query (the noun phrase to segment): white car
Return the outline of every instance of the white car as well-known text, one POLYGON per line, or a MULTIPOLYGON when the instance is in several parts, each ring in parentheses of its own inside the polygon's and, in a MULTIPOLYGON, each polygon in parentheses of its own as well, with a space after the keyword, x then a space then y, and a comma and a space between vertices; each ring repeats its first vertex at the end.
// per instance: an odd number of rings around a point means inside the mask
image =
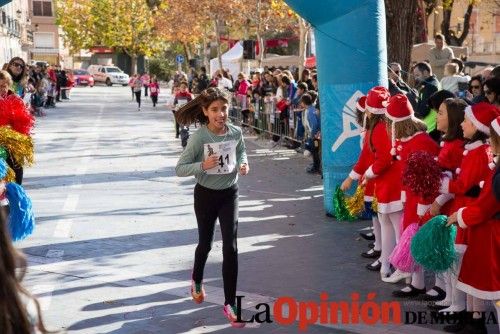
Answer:
POLYGON ((129 80, 129 76, 125 73, 119 68, 115 66, 90 65, 87 70, 93 77, 95 82, 103 82, 107 84, 105 85, 111 86, 114 84, 120 84, 127 87, 129 80))

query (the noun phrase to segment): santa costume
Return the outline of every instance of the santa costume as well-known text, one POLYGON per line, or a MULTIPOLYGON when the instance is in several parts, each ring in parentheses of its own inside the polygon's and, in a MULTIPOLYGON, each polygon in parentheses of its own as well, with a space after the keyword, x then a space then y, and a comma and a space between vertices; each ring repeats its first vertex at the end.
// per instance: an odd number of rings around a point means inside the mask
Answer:
MULTIPOLYGON (((365 113, 363 119, 363 126, 361 136, 362 136, 363 144, 358 160, 349 174, 349 177, 353 180, 359 181, 366 171, 373 163, 374 159, 374 155, 370 148, 369 143, 371 130, 366 129, 366 96, 362 96, 357 100, 356 109, 363 113, 365 113)), ((381 231, 380 222, 378 221, 378 217, 375 212, 372 216, 372 220, 374 240, 374 247, 368 251, 361 254, 364 258, 378 258, 381 253, 381 231)), ((365 208, 370 212, 374 196, 374 187, 375 183, 372 179, 366 182, 364 193, 365 208)), ((365 267, 370 270, 374 269, 376 270, 380 269, 369 264, 365 267)))
MULTIPOLYGON (((407 161, 412 153, 424 151, 436 157, 439 152, 439 147, 429 135, 424 131, 418 131, 408 137, 402 138, 398 138, 398 143, 396 146, 396 128, 399 122, 413 119, 414 111, 407 97, 402 94, 397 94, 392 96, 387 107, 386 116, 392 121, 391 130, 391 139, 393 148, 390 152, 396 155, 396 159, 401 162, 401 170, 404 171, 407 166, 407 161)), ((427 210, 434 199, 426 199, 416 194, 407 187, 403 187, 403 192, 405 200, 402 223, 402 227, 403 235, 410 240, 401 240, 403 245, 409 245, 412 238, 421 223, 420 217, 424 215, 427 210)), ((407 287, 402 290, 393 291, 393 295, 397 297, 412 297, 425 292, 425 285, 423 272, 421 268, 398 268, 394 260, 398 258, 406 258, 411 256, 409 247, 403 248, 398 247, 391 256, 391 262, 399 269, 383 281, 393 283, 405 278, 412 276, 412 283, 407 287)), ((398 177, 402 179, 402 172, 398 177)))
MULTIPOLYGON (((389 256, 399 238, 399 227, 403 205, 401 201, 401 173, 399 163, 393 159, 390 152, 391 148, 391 142, 386 127, 386 123, 381 120, 374 126, 371 134, 365 138, 368 146, 373 155, 373 162, 364 173, 364 177, 368 180, 374 180, 375 184, 375 196, 377 200, 377 208, 379 221, 381 225, 381 232, 382 246, 380 260, 379 258, 381 278, 390 276, 390 269, 389 256)), ((366 102, 366 111, 374 115, 384 115, 386 110, 385 106, 390 97, 388 90, 384 87, 377 86, 373 88, 368 92, 366 102)))

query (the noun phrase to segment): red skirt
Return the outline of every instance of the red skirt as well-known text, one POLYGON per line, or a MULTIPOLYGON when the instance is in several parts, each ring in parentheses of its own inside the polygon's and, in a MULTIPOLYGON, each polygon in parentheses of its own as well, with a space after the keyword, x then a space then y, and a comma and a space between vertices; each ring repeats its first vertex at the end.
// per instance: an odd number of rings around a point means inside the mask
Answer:
POLYGON ((468 245, 465 252, 462 263, 458 281, 457 288, 475 297, 485 300, 500 300, 500 219, 493 219, 483 223, 466 228, 468 235, 468 245))

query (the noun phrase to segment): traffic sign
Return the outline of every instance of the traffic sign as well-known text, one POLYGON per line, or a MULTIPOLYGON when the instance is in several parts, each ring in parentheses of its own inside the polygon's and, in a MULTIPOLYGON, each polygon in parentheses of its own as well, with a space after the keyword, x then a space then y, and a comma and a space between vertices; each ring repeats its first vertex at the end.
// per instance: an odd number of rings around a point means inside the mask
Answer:
POLYGON ((177 55, 176 57, 176 61, 177 63, 182 64, 184 61, 185 60, 183 55, 177 55))

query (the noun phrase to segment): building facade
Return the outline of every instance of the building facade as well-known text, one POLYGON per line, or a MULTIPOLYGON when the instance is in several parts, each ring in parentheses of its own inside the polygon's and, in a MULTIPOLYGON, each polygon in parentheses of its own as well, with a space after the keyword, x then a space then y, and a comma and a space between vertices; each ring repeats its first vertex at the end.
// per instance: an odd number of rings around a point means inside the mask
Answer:
POLYGON ((67 50, 64 46, 62 29, 56 25, 55 8, 54 4, 52 0, 29 0, 29 10, 31 17, 31 23, 33 30, 33 46, 30 50, 30 59, 34 61, 45 61, 52 65, 59 65, 64 68, 73 68, 72 58, 67 50))
POLYGON ((30 0, 14 0, 5 5, 0 7, 0 66, 2 66, 12 58, 18 56, 28 61, 29 55, 29 49, 33 43, 33 36, 30 27, 30 17, 28 9, 28 4, 30 0))

